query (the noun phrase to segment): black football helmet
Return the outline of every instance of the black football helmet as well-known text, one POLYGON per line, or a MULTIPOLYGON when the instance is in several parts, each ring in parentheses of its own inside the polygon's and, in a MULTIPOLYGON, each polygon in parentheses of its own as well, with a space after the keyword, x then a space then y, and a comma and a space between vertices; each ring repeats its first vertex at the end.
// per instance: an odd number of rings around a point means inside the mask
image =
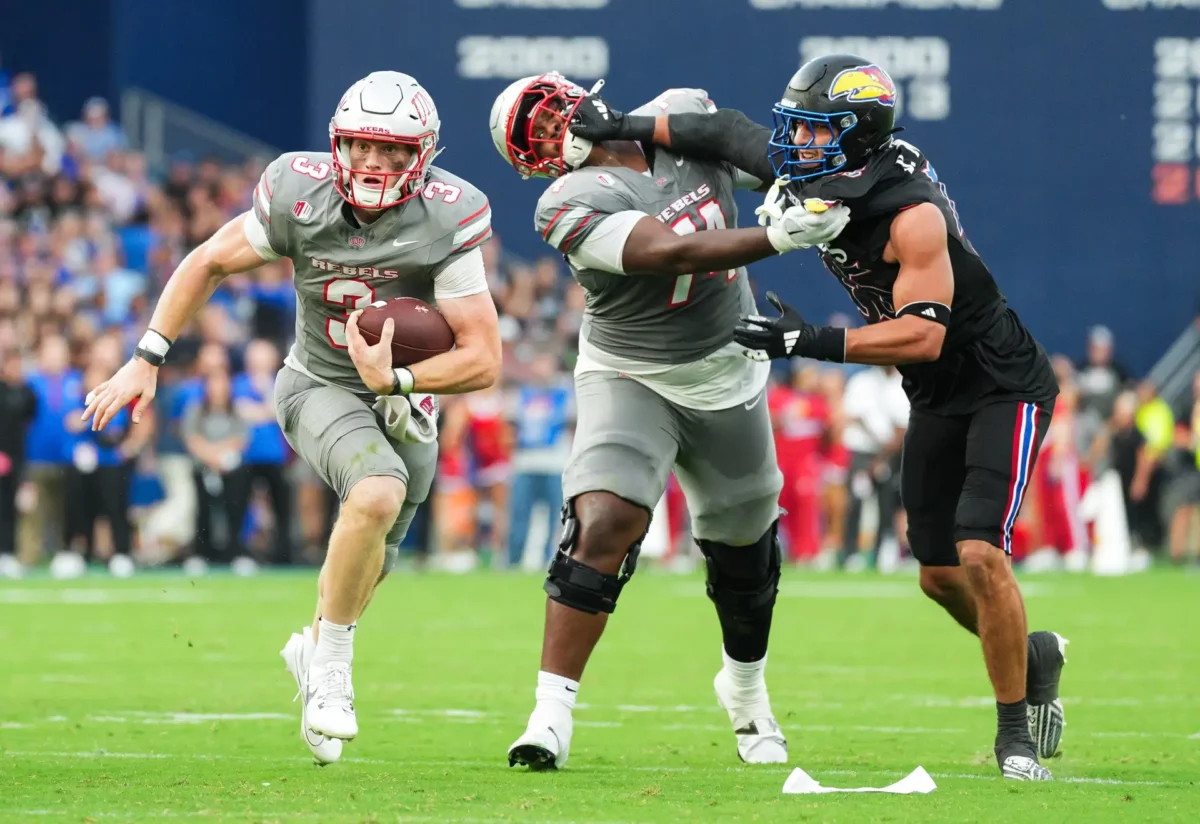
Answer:
POLYGON ((880 66, 860 57, 847 54, 836 54, 816 58, 806 63, 792 76, 782 98, 773 108, 775 128, 770 141, 770 159, 777 175, 787 175, 794 181, 855 169, 864 165, 870 154, 888 143, 890 135, 895 132, 896 87, 889 75, 880 66), (832 142, 816 145, 816 136, 822 124, 832 132, 832 142), (820 150, 820 159, 801 159, 798 150, 820 150), (802 136, 799 128, 802 123, 808 126, 802 136))

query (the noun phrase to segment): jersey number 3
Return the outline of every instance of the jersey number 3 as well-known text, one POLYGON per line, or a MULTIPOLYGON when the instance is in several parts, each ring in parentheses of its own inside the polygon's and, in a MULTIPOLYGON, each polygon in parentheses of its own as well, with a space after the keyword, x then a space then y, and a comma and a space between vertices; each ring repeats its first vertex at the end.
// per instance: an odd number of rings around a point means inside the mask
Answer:
POLYGON ((328 163, 320 162, 313 164, 307 157, 297 157, 292 160, 291 166, 292 170, 310 177, 316 180, 322 180, 328 176, 331 167, 328 163))
MULTIPOLYGON (((368 307, 375 300, 375 289, 365 281, 356 279, 335 279, 326 283, 324 289, 324 299, 327 303, 343 308, 346 316, 356 310, 368 307)), ((348 349, 345 319, 327 318, 325 325, 326 336, 335 349, 348 349)))
MULTIPOLYGON (((709 200, 698 207, 698 214, 704 221, 706 230, 722 230, 726 228, 726 220, 720 205, 716 200, 709 200)), ((669 304, 672 307, 684 305, 690 300, 695 274, 685 274, 676 277, 669 304)), ((677 235, 684 235, 696 232, 699 228, 690 215, 684 215, 669 226, 677 235)), ((728 283, 737 277, 737 269, 731 269, 724 273, 728 283)), ((706 277, 713 277, 722 273, 710 272, 706 277)))

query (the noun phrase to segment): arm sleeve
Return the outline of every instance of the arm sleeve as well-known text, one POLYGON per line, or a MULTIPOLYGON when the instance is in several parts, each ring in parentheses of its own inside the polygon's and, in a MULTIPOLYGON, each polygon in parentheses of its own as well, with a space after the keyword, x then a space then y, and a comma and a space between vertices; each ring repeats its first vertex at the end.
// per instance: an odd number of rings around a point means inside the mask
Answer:
POLYGON ((624 274, 623 261, 623 251, 625 244, 635 225, 649 216, 642 212, 630 210, 604 217, 593 231, 589 232, 585 239, 574 245, 571 252, 567 255, 569 262, 581 269, 593 269, 615 274, 624 274))
POLYGON ((472 248, 467 251, 447 259, 434 272, 434 295, 436 301, 465 297, 489 291, 482 251, 477 248, 472 248))
POLYGON ((764 182, 774 180, 775 174, 769 159, 769 142, 771 130, 753 121, 743 113, 733 109, 720 109, 711 114, 687 113, 670 115, 668 121, 671 151, 700 159, 725 161, 741 171, 764 182))
POLYGON ((266 231, 254 211, 246 213, 243 223, 243 230, 248 242, 258 255, 267 261, 279 260, 283 256, 274 250, 271 244, 266 231))

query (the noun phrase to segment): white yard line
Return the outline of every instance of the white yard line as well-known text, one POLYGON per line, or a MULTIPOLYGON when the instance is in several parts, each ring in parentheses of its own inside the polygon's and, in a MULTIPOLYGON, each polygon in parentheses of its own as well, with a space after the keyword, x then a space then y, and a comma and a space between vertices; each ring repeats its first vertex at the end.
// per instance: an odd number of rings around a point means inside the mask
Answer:
MULTIPOLYGON (((265 763, 309 763, 311 759, 299 756, 268 756, 191 753, 154 753, 87 751, 0 751, 0 755, 17 758, 44 759, 103 759, 220 761, 247 761, 265 763)), ((641 766, 580 764, 569 768, 568 772, 632 772, 716 774, 723 773, 790 774, 792 767, 696 767, 685 765, 649 765, 641 766)), ((459 760, 399 760, 355 758, 344 758, 341 762, 391 766, 397 768, 419 768, 440 769, 450 767, 493 769, 508 769, 503 759, 487 761, 459 760)), ((1060 776, 1056 780, 1069 783, 1121 786, 1184 787, 1195 786, 1194 781, 1151 781, 1075 776, 1060 776)), ((902 776, 897 772, 886 770, 826 770, 813 768, 808 771, 818 779, 823 776, 902 776)), ((999 781, 991 773, 931 773, 935 779, 999 781)))
MULTIPOLYGON (((617 705, 613 709, 591 705, 576 721, 577 727, 620 728, 629 724, 671 731, 699 731, 728 732, 728 725, 714 720, 722 716, 720 709, 685 705, 659 706, 639 705, 617 705), (606 714, 605 709, 639 716, 628 721, 593 716, 606 714), (654 714, 679 717, 694 716, 697 722, 656 720, 654 714), (703 722, 706 717, 714 719, 712 723, 703 722)), ((220 722, 294 722, 292 713, 267 712, 220 713, 160 712, 117 710, 83 717, 85 724, 193 725, 220 722)), ((525 717, 524 712, 500 712, 453 708, 397 708, 389 711, 379 721, 409 724, 442 723, 486 725, 519 724, 525 717)), ((837 724, 812 724, 793 718, 785 726, 795 734, 854 732, 889 735, 956 735, 975 734, 973 729, 950 727, 837 724)), ((1127 738, 1200 740, 1200 732, 1073 730, 1070 735, 1094 738, 1127 738)), ((45 719, 0 721, 0 729, 27 729, 47 724, 60 724, 69 720, 62 716, 53 716, 45 719)))

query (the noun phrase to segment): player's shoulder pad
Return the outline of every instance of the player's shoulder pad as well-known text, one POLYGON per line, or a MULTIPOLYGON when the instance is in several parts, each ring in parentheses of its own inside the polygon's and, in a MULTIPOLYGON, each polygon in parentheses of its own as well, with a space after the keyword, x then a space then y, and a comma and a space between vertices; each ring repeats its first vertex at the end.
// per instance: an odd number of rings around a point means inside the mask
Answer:
POLYGON ((609 168, 589 167, 568 174, 554 181, 541 196, 535 211, 535 230, 552 246, 565 254, 573 244, 585 238, 604 216, 629 211, 642 211, 636 204, 632 189, 621 175, 633 172, 609 168))
POLYGON ((451 255, 474 248, 487 240, 491 235, 491 210, 488 198, 481 190, 468 181, 439 167, 431 167, 420 196, 436 237, 451 237, 449 249, 451 255))
POLYGON ((717 111, 717 106, 711 99, 706 90, 697 88, 674 88, 663 91, 659 96, 634 110, 629 114, 646 115, 695 113, 713 113, 717 111))
POLYGON ((255 187, 254 200, 256 209, 270 214, 273 208, 276 213, 287 212, 303 216, 304 207, 300 204, 307 199, 314 200, 317 195, 332 190, 335 172, 332 161, 332 155, 328 152, 289 152, 281 155, 269 163, 255 187))
POLYGON ((612 213, 637 208, 633 205, 632 194, 620 171, 598 167, 587 167, 569 173, 553 181, 539 198, 537 211, 556 210, 567 204, 586 206, 602 213, 612 213))

